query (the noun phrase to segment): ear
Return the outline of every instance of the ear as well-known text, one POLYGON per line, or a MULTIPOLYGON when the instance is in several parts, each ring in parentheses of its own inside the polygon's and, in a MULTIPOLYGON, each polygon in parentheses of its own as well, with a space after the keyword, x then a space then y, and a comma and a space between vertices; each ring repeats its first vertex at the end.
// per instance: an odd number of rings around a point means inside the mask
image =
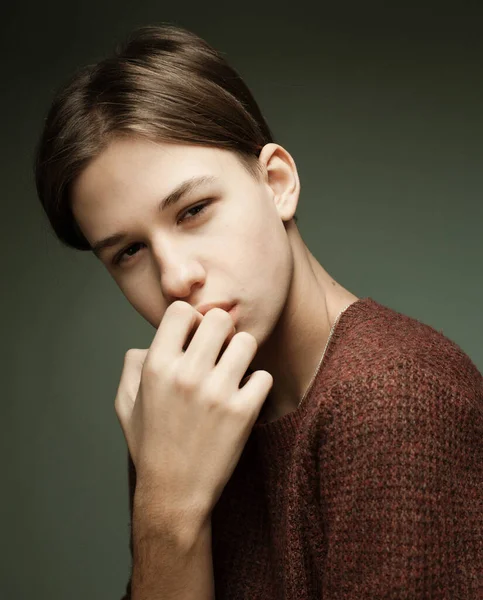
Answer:
POLYGON ((289 152, 280 145, 273 143, 269 143, 264 146, 259 155, 259 161, 265 175, 265 181, 273 198, 274 203, 282 221, 289 221, 295 214, 298 202, 300 191, 300 181, 295 163, 289 152))

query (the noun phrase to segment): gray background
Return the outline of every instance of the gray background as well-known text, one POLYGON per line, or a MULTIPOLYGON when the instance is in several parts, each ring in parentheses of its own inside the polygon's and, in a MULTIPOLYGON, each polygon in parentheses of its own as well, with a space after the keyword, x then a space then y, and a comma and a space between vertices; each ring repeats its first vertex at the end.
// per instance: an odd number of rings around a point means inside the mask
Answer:
POLYGON ((459 345, 483 371, 482 180, 483 139, 482 20, 476 3, 439 4, 438 13, 420 4, 396 3, 389 9, 366 3, 339 3, 338 11, 324 3, 314 5, 271 3, 117 2, 85 0, 82 5, 33 3, 4 10, 1 21, 2 111, 1 146, 2 204, 2 413, 2 542, 0 597, 7 599, 120 599, 129 575, 129 524, 125 441, 113 407, 125 352, 132 347, 149 348, 155 331, 132 309, 94 255, 63 248, 52 235, 35 194, 31 165, 35 146, 53 91, 80 65, 100 59, 135 26, 168 21, 192 29, 222 51, 250 85, 278 141, 292 153, 301 176, 302 190, 298 211, 299 227, 308 246, 332 276, 360 298, 366 296, 435 327, 459 345))

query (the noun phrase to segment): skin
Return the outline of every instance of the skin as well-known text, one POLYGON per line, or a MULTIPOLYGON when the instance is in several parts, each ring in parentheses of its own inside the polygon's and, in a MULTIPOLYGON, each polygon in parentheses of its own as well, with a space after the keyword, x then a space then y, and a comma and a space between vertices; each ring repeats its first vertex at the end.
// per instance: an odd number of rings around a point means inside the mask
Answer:
POLYGON ((182 300, 194 306, 219 301, 236 301, 238 305, 234 317, 235 331, 247 331, 257 339, 258 351, 249 368, 267 370, 275 380, 263 408, 263 418, 272 421, 296 409, 317 367, 332 325, 340 311, 358 298, 334 280, 308 250, 293 219, 299 199, 300 184, 295 162, 286 149, 275 143, 265 145, 258 158, 264 175, 258 180, 247 172, 235 154, 225 149, 150 141, 133 137, 117 138, 97 157, 91 161, 75 181, 72 190, 72 211, 89 244, 124 229, 132 235, 119 246, 107 250, 100 259, 134 309, 157 329, 168 306, 175 300, 182 300), (162 213, 157 210, 160 200, 186 178, 198 175, 215 175, 220 181, 198 190, 162 213), (113 256, 131 246, 118 266, 112 264, 113 256), (210 202, 200 214, 196 206, 206 199, 210 202))

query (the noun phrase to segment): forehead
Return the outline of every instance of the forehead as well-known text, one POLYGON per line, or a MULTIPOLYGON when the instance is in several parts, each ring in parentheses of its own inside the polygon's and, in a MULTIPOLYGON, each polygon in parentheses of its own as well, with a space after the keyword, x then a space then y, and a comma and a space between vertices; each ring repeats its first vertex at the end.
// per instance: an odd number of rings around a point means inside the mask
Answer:
POLYGON ((211 184, 228 188, 239 183, 241 179, 248 176, 234 153, 221 148, 155 142, 148 140, 132 138, 121 138, 115 140, 98 156, 90 162, 72 185, 72 211, 84 234, 91 244, 99 238, 103 238, 113 230, 124 229, 135 222, 138 216, 145 214, 154 214, 152 209, 189 179, 206 178, 205 187, 211 184))
POLYGON ((223 149, 204 146, 157 142, 143 139, 126 137, 113 140, 96 158, 92 160, 78 177, 74 185, 73 194, 77 197, 94 194, 98 196, 107 190, 114 192, 134 186, 138 189, 148 187, 155 181, 158 193, 168 192, 173 187, 188 176, 207 175, 211 174, 221 176, 242 167, 234 153, 223 149), (160 183, 164 189, 159 189, 160 183))

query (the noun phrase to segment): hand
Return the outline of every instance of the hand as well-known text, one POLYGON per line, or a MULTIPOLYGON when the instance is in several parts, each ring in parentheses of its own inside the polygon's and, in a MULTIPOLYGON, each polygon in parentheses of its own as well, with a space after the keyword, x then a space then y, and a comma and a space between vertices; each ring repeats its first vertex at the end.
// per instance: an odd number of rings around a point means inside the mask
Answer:
POLYGON ((176 301, 168 307, 149 349, 131 349, 127 351, 115 402, 115 409, 136 468, 137 480, 160 502, 160 508, 170 511, 199 510, 211 512, 237 463, 262 406, 273 384, 273 377, 266 371, 259 370, 252 373, 243 387, 238 387, 256 353, 258 346, 255 338, 247 332, 236 332, 231 316, 222 309, 215 308, 202 315, 186 302, 176 301), (187 341, 194 328, 195 332, 188 346, 187 341))

